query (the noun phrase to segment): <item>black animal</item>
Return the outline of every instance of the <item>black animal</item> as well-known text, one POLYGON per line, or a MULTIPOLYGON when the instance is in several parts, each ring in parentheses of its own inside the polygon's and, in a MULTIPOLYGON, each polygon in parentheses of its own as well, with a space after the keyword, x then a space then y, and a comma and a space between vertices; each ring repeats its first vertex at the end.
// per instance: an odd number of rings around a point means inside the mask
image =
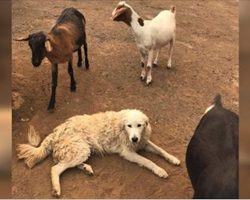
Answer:
POLYGON ((48 110, 52 109, 54 108, 56 92, 58 72, 58 64, 68 62, 68 72, 70 76, 71 80, 70 85, 70 90, 75 92, 76 88, 76 84, 74 78, 72 65, 73 59, 73 52, 78 51, 78 67, 82 66, 82 56, 81 47, 84 46, 85 60, 85 66, 87 70, 89 67, 86 37, 85 27, 86 23, 85 17, 75 8, 66 8, 61 14, 57 20, 55 25, 51 29, 49 33, 42 32, 42 31, 28 35, 28 36, 20 38, 13 40, 20 41, 28 41, 32 52, 32 63, 35 68, 41 65, 42 60, 46 57, 48 58, 52 65, 52 91, 49 105, 48 110))
POLYGON ((205 199, 215 198, 217 199, 230 198, 239 198, 238 182, 238 165, 239 155, 238 157, 239 148, 238 141, 239 143, 238 128, 239 118, 235 113, 222 107, 221 96, 217 95, 214 100, 214 106, 210 107, 201 119, 188 146, 186 156, 186 163, 187 169, 194 191, 194 198, 205 199))

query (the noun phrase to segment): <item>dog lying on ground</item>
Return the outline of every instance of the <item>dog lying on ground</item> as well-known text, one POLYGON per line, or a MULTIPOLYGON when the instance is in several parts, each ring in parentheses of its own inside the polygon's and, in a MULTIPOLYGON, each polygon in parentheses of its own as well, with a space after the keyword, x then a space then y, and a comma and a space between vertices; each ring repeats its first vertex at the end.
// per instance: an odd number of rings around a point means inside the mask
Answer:
POLYGON ((157 154, 163 157, 169 162, 174 165, 180 165, 180 161, 175 157, 171 155, 150 141, 151 129, 148 117, 139 110, 122 110, 118 112, 110 111, 104 113, 100 113, 92 115, 81 115, 70 118, 64 123, 55 128, 51 134, 44 139, 40 146, 40 138, 35 131, 33 127, 31 127, 28 135, 29 144, 22 144, 18 146, 18 159, 24 159, 28 167, 31 168, 36 164, 52 153, 54 160, 57 164, 51 168, 52 188, 52 194, 55 196, 60 196, 61 192, 59 178, 60 174, 68 168, 76 167, 90 174, 94 174, 91 166, 84 163, 92 153, 105 154, 112 154, 116 153, 128 160, 134 163, 136 163, 151 170, 160 177, 167 178, 168 176, 167 172, 151 161, 143 157, 136 153, 137 150, 144 149, 149 152, 157 154))

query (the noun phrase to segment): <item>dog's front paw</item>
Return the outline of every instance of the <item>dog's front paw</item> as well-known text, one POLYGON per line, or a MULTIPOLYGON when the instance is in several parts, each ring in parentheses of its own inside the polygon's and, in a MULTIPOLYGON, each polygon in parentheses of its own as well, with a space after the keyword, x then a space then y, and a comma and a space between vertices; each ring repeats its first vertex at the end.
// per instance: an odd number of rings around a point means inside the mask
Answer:
POLYGON ((181 162, 180 161, 180 160, 173 156, 173 157, 170 158, 170 162, 174 165, 175 165, 179 166, 181 162))
POLYGON ((155 174, 162 178, 167 178, 168 176, 167 172, 161 168, 157 168, 154 172, 155 174))

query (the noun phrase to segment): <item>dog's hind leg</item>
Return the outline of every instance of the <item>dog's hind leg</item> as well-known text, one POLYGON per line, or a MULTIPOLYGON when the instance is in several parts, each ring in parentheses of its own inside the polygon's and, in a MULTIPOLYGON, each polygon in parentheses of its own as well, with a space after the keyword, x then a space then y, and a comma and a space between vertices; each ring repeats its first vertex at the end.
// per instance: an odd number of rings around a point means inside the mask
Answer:
POLYGON ((94 173, 91 166, 87 164, 83 163, 81 164, 76 167, 82 170, 89 175, 93 175, 94 173))
POLYGON ((51 170, 52 187, 52 194, 57 197, 59 197, 61 193, 60 181, 59 178, 60 174, 68 168, 70 168, 70 166, 66 163, 58 163, 58 164, 52 167, 51 170))
MULTIPOLYGON (((88 144, 80 140, 77 140, 77 138, 73 138, 72 141, 68 140, 68 145, 61 146, 59 147, 64 147, 64 151, 62 151, 55 157, 60 158, 58 164, 52 167, 51 171, 52 185, 52 194, 57 197, 59 197, 61 193, 60 181, 59 177, 62 172, 69 168, 76 167, 77 167, 82 164, 87 160, 90 155, 91 151, 89 148, 88 144)), ((56 154, 52 155, 55 156, 55 155, 56 154)))
MULTIPOLYGON (((52 186, 52 194, 57 197, 59 197, 61 193, 60 180, 60 174, 64 171, 69 168, 75 167, 79 167, 79 166, 80 161, 82 163, 84 161, 81 161, 74 160, 74 162, 66 163, 58 163, 57 165, 53 166, 51 170, 52 186)), ((86 157, 86 161, 87 159, 89 157, 86 157)), ((84 164, 80 164, 81 165, 83 165, 84 164)), ((88 166, 91 168, 89 165, 88 166)))
POLYGON ((150 141, 149 140, 145 147, 145 149, 146 151, 154 153, 159 155, 163 157, 169 162, 174 165, 180 165, 180 160, 175 157, 172 155, 171 155, 161 148, 156 145, 150 141))

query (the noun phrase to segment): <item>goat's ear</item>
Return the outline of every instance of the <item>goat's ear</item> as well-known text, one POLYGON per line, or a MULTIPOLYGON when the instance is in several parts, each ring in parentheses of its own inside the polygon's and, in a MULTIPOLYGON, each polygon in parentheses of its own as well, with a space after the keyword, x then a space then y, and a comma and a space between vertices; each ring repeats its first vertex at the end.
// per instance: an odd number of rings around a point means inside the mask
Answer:
POLYGON ((122 21, 122 19, 120 17, 126 12, 127 8, 125 7, 121 7, 123 8, 116 9, 113 11, 111 19, 114 21, 122 21))
POLYGON ((24 36, 16 39, 12 39, 15 41, 28 41, 30 39, 30 35, 26 36, 24 36))
POLYGON ((45 43, 45 47, 47 51, 47 52, 51 52, 53 49, 50 41, 47 39, 45 43))

